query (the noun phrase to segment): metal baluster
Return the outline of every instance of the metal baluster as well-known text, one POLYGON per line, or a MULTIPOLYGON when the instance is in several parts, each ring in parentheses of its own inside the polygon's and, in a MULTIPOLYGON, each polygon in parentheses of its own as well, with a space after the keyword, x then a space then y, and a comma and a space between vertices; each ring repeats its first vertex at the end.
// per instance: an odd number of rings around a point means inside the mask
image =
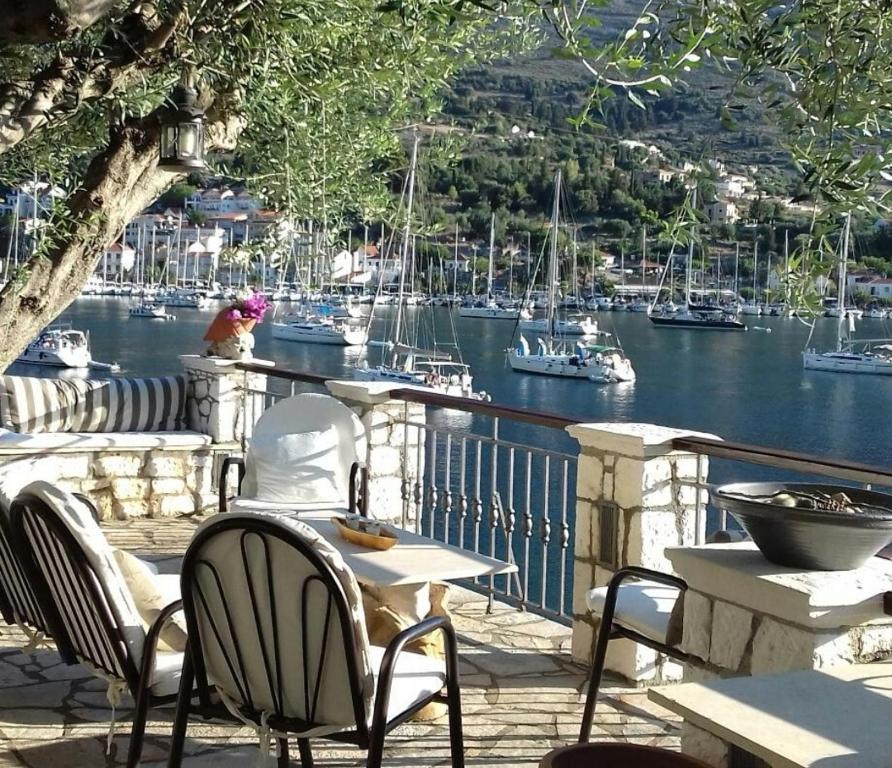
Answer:
MULTIPOLYGON (((473 551, 479 553, 480 535, 480 527, 483 516, 483 505, 481 497, 482 463, 482 441, 477 438, 476 443, 475 465, 474 474, 474 495, 472 503, 472 517, 474 525, 474 544, 473 551)), ((479 580, 475 576, 475 583, 479 580)))
POLYGON ((430 460, 429 466, 425 466, 425 473, 430 480, 428 491, 428 503, 430 519, 429 528, 429 538, 435 538, 435 521, 438 497, 437 486, 436 469, 437 465, 436 461, 438 434, 436 431, 432 431, 429 436, 430 446, 429 456, 430 460))
POLYGON ((569 469, 568 460, 564 459, 562 463, 561 516, 560 547, 561 551, 560 562, 560 589, 558 599, 558 614, 565 615, 567 558, 570 538, 570 530, 568 522, 568 489, 569 469))
POLYGON ((452 506, 451 479, 451 469, 452 437, 451 433, 447 433, 446 440, 444 471, 445 471, 443 501, 444 533, 444 541, 449 544, 450 532, 450 525, 452 506))
POLYGON ((525 506, 523 519, 524 553, 523 586, 523 595, 529 596, 529 578, 530 550, 531 540, 533 533, 533 517, 531 507, 531 496, 532 488, 531 486, 533 458, 531 452, 527 452, 526 473, 525 506))
POLYGON ((423 472, 424 448, 422 444, 422 434, 425 438, 425 445, 427 442, 427 432, 422 430, 419 426, 415 428, 417 438, 416 443, 416 455, 415 478, 413 493, 413 498, 415 517, 415 533, 422 534, 422 523, 421 519, 423 498, 423 472))
MULTIPOLYGON (((500 499, 497 487, 498 463, 498 446, 500 421, 497 416, 493 421, 493 443, 491 449, 490 476, 490 502, 489 521, 490 529, 489 533, 490 541, 489 554, 492 559, 496 557, 496 539, 499 522, 502 512, 500 499)), ((495 584, 495 575, 490 575, 489 580, 489 591, 488 612, 492 611, 494 598, 495 584)))
MULTIPOLYGON (((509 450, 508 479, 508 505, 505 511, 505 527, 506 553, 508 562, 513 562, 513 534, 515 529, 516 519, 514 504, 514 476, 515 450, 512 446, 509 450)), ((512 596, 512 579, 509 574, 506 578, 506 595, 512 596)))
POLYGON ((548 546, 550 541, 551 529, 549 501, 550 503, 550 456, 546 454, 544 458, 544 483, 543 516, 540 522, 540 536, 542 543, 542 565, 540 589, 540 606, 544 608, 546 604, 546 590, 548 566, 548 546))
POLYGON ((401 467, 402 471, 401 486, 402 512, 402 522, 401 527, 407 529, 408 525, 409 500, 410 500, 408 468, 409 455, 408 420, 408 411, 409 405, 406 401, 404 404, 403 424, 404 440, 401 453, 401 467))
POLYGON ((465 526, 468 511, 468 503, 466 491, 466 484, 467 442, 467 438, 462 436, 460 450, 460 476, 459 480, 458 533, 458 546, 464 548, 465 526))

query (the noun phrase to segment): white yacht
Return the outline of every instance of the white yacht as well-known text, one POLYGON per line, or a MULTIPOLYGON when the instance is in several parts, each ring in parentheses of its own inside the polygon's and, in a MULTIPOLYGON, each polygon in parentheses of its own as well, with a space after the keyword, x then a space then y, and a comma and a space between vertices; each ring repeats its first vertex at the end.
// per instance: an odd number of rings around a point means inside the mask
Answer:
POLYGON ((130 307, 127 314, 131 317, 171 321, 176 320, 176 316, 167 313, 165 306, 154 304, 142 303, 130 307))
POLYGON ((199 309, 207 309, 211 303, 207 297, 194 291, 184 290, 179 289, 159 297, 158 301, 168 307, 188 308, 199 309))
POLYGON ((550 332, 555 336, 597 336, 599 332, 597 322, 592 320, 590 316, 584 316, 576 318, 568 318, 564 320, 552 318, 550 322, 547 318, 534 319, 526 309, 520 312, 519 327, 521 331, 539 334, 546 334, 550 332))
MULTIPOLYGON (((552 288, 548 292, 548 302, 545 319, 539 320, 521 320, 519 324, 521 331, 529 329, 541 330, 546 339, 538 338, 536 353, 532 353, 526 338, 521 334, 517 346, 508 353, 508 362, 512 370, 518 372, 597 381, 620 381, 619 375, 611 379, 606 378, 608 374, 604 367, 613 362, 599 351, 592 352, 579 340, 571 349, 568 342, 556 341, 556 337, 571 335, 593 336, 598 333, 597 324, 587 317, 579 321, 560 321, 555 317, 556 307, 556 288, 558 283, 557 246, 560 203, 561 172, 559 168, 555 175, 555 190, 551 224, 551 238, 548 267, 547 285, 552 288)), ((618 359, 616 368, 623 370, 624 380, 634 380, 634 373, 628 360, 624 366, 618 359)))
POLYGON ((809 349, 802 353, 804 369, 859 374, 892 375, 892 339, 852 339, 850 335, 855 329, 855 313, 849 310, 839 311, 838 306, 844 305, 847 265, 847 256, 849 248, 851 224, 851 215, 846 220, 841 248, 838 277, 839 297, 834 316, 837 318, 837 340, 836 351, 818 352, 814 349, 809 349))
MULTIPOLYGON (((411 159, 405 210, 406 220, 403 232, 399 289, 396 302, 396 316, 384 339, 369 342, 369 346, 379 347, 382 351, 380 364, 372 366, 364 358, 354 370, 355 379, 369 381, 383 381, 425 387, 441 394, 478 400, 489 400, 490 396, 483 391, 475 392, 470 367, 461 360, 459 348, 454 334, 449 346, 452 352, 441 349, 434 337, 427 334, 420 321, 429 309, 423 306, 413 313, 413 328, 409 328, 405 307, 418 305, 418 301, 408 301, 418 295, 407 294, 405 284, 408 273, 409 256, 413 241, 411 230, 419 140, 416 133, 411 159), (453 351, 459 359, 453 359, 453 351)), ((383 295, 379 284, 378 297, 383 295)))
POLYGON ((81 331, 68 328, 50 328, 45 330, 33 341, 26 348, 17 358, 17 362, 33 365, 43 365, 66 368, 90 368, 92 361, 87 335, 81 331))
POLYGON ((459 317, 505 320, 512 320, 516 321, 520 316, 520 310, 516 308, 508 308, 500 306, 494 299, 490 299, 484 302, 479 302, 469 306, 461 306, 458 311, 459 317))
POLYGON ((359 346, 365 343, 365 329, 359 325, 343 320, 337 320, 332 318, 315 316, 310 316, 300 319, 294 319, 283 322, 272 322, 271 327, 272 338, 290 341, 341 346, 359 346))
POLYGON ((739 310, 740 314, 751 316, 761 316, 763 313, 763 309, 761 305, 755 302, 746 302, 740 305, 739 310))

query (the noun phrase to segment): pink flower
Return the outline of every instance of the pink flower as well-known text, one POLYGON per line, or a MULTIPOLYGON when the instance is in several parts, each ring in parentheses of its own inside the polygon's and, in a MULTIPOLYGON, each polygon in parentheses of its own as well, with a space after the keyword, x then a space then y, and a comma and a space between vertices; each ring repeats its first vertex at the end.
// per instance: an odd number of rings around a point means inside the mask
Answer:
POLYGON ((234 321, 240 320, 243 316, 241 311, 237 308, 231 308, 226 315, 227 319, 234 321))

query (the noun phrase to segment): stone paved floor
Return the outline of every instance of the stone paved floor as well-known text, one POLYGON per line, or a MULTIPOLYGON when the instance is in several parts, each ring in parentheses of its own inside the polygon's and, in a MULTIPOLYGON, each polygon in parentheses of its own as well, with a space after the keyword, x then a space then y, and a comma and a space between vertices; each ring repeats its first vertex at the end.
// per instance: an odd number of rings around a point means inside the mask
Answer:
MULTIPOLYGON (((549 749, 574 741, 578 730, 582 705, 579 692, 584 684, 584 671, 568 659, 569 629, 497 603, 493 613, 487 614, 485 600, 470 592, 456 590, 452 602, 453 620, 458 630, 462 668, 462 699, 467 765, 474 768, 507 768, 535 766, 549 749)), ((0 768, 86 768, 124 765, 132 701, 125 698, 111 756, 104 755, 110 712, 105 699, 105 686, 80 667, 63 666, 54 652, 43 650, 29 657, 20 652, 26 641, 18 630, 4 628, 0 642, 0 768)), ((607 680, 593 730, 593 739, 620 740, 678 748, 677 721, 648 701, 645 692, 622 687, 607 680)), ((256 736, 247 728, 198 722, 190 727, 185 766, 223 768, 255 765, 258 754, 256 736)), ((388 739, 384 765, 405 767, 449 765, 446 720, 400 726, 388 739)), ((182 552, 195 524, 190 520, 164 520, 109 524, 105 529, 113 543, 136 552, 156 554, 182 552)), ((172 709, 150 712, 143 766, 163 766, 172 723, 172 709)), ((361 752, 350 747, 329 749, 330 742, 314 741, 316 764, 323 768, 364 765, 361 752)))

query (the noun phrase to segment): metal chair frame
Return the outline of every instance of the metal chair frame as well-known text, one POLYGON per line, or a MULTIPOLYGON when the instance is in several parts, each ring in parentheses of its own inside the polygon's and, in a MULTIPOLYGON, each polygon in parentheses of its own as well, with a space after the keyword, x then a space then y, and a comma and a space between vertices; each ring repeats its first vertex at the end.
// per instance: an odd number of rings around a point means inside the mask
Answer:
POLYGON ((160 633, 167 622, 182 606, 179 600, 163 609, 147 631, 142 658, 132 658, 123 633, 109 607, 111 603, 106 587, 96 573, 73 534, 44 501, 30 494, 19 494, 10 507, 10 526, 24 575, 32 589, 50 632, 62 656, 71 663, 86 661, 108 675, 124 680, 136 701, 127 760, 127 768, 137 768, 143 747, 148 708, 176 702, 178 694, 159 696, 152 694, 150 685, 160 633), (45 576, 43 568, 50 574, 51 580, 45 576))
MULTIPOLYGON (((365 463, 356 461, 351 466, 349 477, 349 507, 348 511, 352 514, 359 514, 363 516, 368 516, 368 507, 369 485, 368 470, 365 463)), ((222 460, 218 489, 218 511, 222 513, 228 511, 230 498, 227 493, 227 484, 230 468, 237 467, 237 495, 241 493, 241 488, 246 472, 246 462, 244 457, 238 456, 227 456, 222 460)))
POLYGON ((609 582, 591 669, 579 738, 579 743, 587 743, 590 738, 593 719, 605 663, 608 645, 611 640, 622 638, 634 641, 682 662, 689 660, 689 656, 675 647, 658 641, 630 628, 623 626, 615 621, 616 606, 623 583, 631 579, 650 581, 677 588, 680 592, 679 599, 683 599, 688 584, 681 578, 638 566, 626 566, 616 571, 609 582))
MULTIPOLYGON (((355 728, 320 737, 368 749, 368 768, 381 768, 385 735, 433 700, 448 705, 452 765, 456 768, 464 768, 463 743, 456 635, 449 619, 435 616, 403 631, 387 645, 379 671, 371 725, 366 712, 358 660, 359 649, 353 631, 348 598, 330 566, 307 542, 274 518, 251 518, 222 516, 196 534, 185 555, 182 568, 183 606, 189 635, 168 766, 178 768, 181 764, 189 714, 232 720, 232 714, 210 700, 214 688, 209 682, 201 647, 211 638, 224 659, 243 703, 239 714, 259 726, 264 716, 253 704, 259 683, 252 689, 246 670, 244 655, 219 575, 211 562, 201 559, 201 548, 213 537, 232 530, 242 531, 240 540, 242 573, 256 619, 257 645, 262 650, 263 681, 276 711, 267 714, 270 729, 297 735, 301 768, 313 768, 313 759, 309 738, 299 736, 321 725, 314 720, 332 615, 343 637, 355 728), (269 545, 270 538, 280 539, 307 560, 314 571, 292 593, 301 595, 301 648, 308 648, 307 637, 311 629, 321 633, 322 641, 314 675, 309 674, 312 660, 303 656, 305 721, 284 715, 283 709, 282 654, 289 652, 280 641, 269 545), (438 630, 445 636, 446 666, 446 696, 439 691, 388 721, 387 711, 396 660, 406 645, 438 630), (272 613, 271 638, 266 636, 258 602, 247 553, 248 541, 262 543, 265 558, 267 597, 272 613), (219 603, 224 607, 223 616, 214 617, 196 577, 198 569, 209 569, 219 603), (322 587, 328 592, 324 620, 309 622, 307 594, 314 587, 322 587), (198 603, 215 637, 202 639, 198 618, 198 603), (234 652, 228 653, 220 641, 221 633, 231 641, 234 652), (193 684, 199 705, 192 706, 193 684)), ((279 767, 289 766, 288 739, 279 737, 279 767)))

